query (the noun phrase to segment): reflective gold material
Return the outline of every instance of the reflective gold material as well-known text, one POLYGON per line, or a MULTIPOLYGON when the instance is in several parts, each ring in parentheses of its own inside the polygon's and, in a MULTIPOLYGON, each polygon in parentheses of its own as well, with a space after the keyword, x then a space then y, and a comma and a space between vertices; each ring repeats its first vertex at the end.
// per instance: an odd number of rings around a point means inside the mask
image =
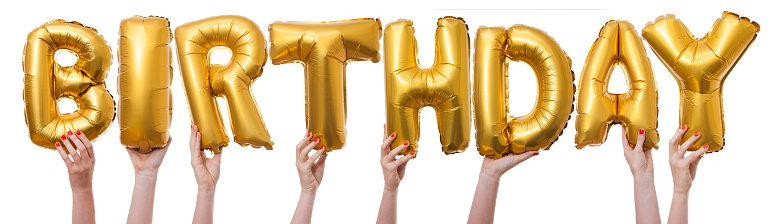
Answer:
POLYGON ((570 59, 559 46, 556 41, 541 30, 523 25, 516 25, 506 30, 502 27, 479 27, 475 43, 474 102, 477 145, 479 154, 494 158, 499 158, 510 153, 519 154, 529 151, 547 150, 556 141, 566 126, 573 108, 574 80, 570 59), (530 113, 522 117, 510 118, 508 114, 508 64, 512 61, 526 62, 535 71, 538 87, 536 105, 530 113))
POLYGON ((345 66, 352 61, 379 61, 379 40, 381 36, 381 25, 379 20, 369 18, 324 22, 276 22, 270 25, 269 29, 271 42, 270 53, 273 65, 288 63, 302 63, 305 69, 306 117, 306 131, 314 134, 313 139, 319 138, 320 142, 316 147, 318 149, 325 145, 326 152, 343 148, 346 140, 346 89, 345 85, 346 75, 345 66))
POLYGON ((405 155, 417 150, 419 135, 419 117, 420 109, 425 106, 431 106, 435 108, 443 153, 450 154, 465 151, 468 145, 470 132, 470 120, 469 57, 469 43, 468 28, 463 19, 454 17, 439 18, 435 36, 436 40, 436 54, 433 66, 428 68, 421 68, 417 61, 417 45, 412 24, 410 20, 398 20, 387 25, 384 36, 385 62, 386 115, 388 133, 397 132, 396 138, 391 145, 391 149, 409 140, 409 146, 401 153, 405 155))
POLYGON ((643 146, 644 150, 658 148, 659 135, 656 129, 658 124, 657 89, 652 69, 641 39, 632 25, 625 21, 610 20, 601 30, 599 36, 592 46, 583 68, 578 93, 576 129, 577 133, 575 139, 576 147, 580 149, 588 145, 597 146, 605 141, 611 125, 616 124, 621 124, 625 130, 631 148, 636 146, 639 129, 644 129, 646 137, 643 146), (608 83, 612 70, 616 66, 622 66, 629 88, 628 92, 623 94, 613 94, 608 92, 608 83))
POLYGON ((223 97, 227 100, 230 117, 230 122, 235 141, 242 146, 263 147, 271 151, 273 144, 251 92, 251 83, 262 74, 264 65, 267 59, 266 41, 262 33, 256 24, 247 18, 239 16, 216 16, 184 24, 175 29, 175 38, 180 69, 193 122, 198 125, 202 138, 201 149, 210 149, 213 154, 221 151, 221 147, 227 146, 229 141, 215 97, 223 97), (229 63, 224 65, 210 63, 209 58, 211 49, 217 47, 228 47, 232 53, 232 57, 229 63))
POLYGON ((172 80, 172 60, 170 44, 172 37, 168 19, 163 18, 134 16, 121 21, 118 45, 119 64, 118 90, 120 97, 118 103, 118 118, 120 126, 120 140, 123 145, 130 148, 138 148, 140 153, 149 153, 154 148, 159 148, 165 146, 169 137, 168 131, 171 123, 172 105, 172 96, 169 87, 172 80))
POLYGON ((25 116, 31 140, 35 144, 46 148, 55 149, 55 144, 65 132, 79 130, 89 138, 93 140, 106 131, 115 117, 115 104, 112 97, 106 89, 104 81, 112 59, 110 48, 96 30, 76 22, 68 22, 59 19, 48 22, 33 30, 28 36, 22 60, 24 73, 24 86, 25 116), (77 61, 73 66, 63 67, 56 63, 54 57, 56 50, 66 50, 79 56, 77 61), (77 111, 65 114, 59 112, 57 100, 64 97, 73 99, 78 107, 77 111))
MULTIPOLYGON (((673 15, 669 15, 657 18, 654 23, 650 23, 642 30, 642 34, 654 52, 673 75, 679 84, 680 90, 680 125, 688 125, 688 130, 684 136, 691 136, 698 132, 703 136, 687 150, 694 151, 705 144, 709 145, 708 153, 721 150, 724 145, 724 128, 722 100, 722 86, 727 76, 757 36, 760 26, 746 18, 730 12, 724 12, 722 17, 714 23, 710 31, 703 38, 697 38, 693 36, 684 24, 673 15)), ((689 138, 683 137, 681 143, 689 138)))

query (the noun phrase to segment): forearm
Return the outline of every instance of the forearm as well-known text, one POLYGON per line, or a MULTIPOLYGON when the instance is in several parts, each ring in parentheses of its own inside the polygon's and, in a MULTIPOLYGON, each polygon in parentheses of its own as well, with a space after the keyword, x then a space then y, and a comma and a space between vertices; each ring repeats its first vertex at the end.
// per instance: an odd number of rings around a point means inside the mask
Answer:
POLYGON ((661 221, 656 192, 653 177, 636 177, 634 179, 634 192, 635 206, 636 222, 639 224, 659 224, 661 221))
POLYGON ((93 192, 91 187, 80 189, 73 189, 73 196, 72 219, 72 223, 77 223, 90 224, 95 223, 95 210, 93 192))
POLYGON ((157 174, 147 174, 137 173, 135 176, 135 182, 131 204, 127 220, 127 223, 152 223, 155 191, 157 179, 157 174))
POLYGON ((311 223, 311 220, 314 202, 315 202, 315 192, 312 193, 308 192, 302 192, 296 208, 295 212, 291 221, 292 224, 300 224, 311 223))
POLYGON ((384 189, 383 193, 376 223, 381 224, 393 224, 397 223, 397 201, 398 189, 384 189))
POLYGON ((213 188, 212 190, 199 190, 198 192, 195 210, 193 220, 193 224, 208 224, 213 223, 213 205, 215 192, 213 188))
POLYGON ((493 223, 498 190, 499 186, 499 176, 495 175, 491 175, 481 172, 479 178, 471 208, 468 220, 468 223, 493 223))
POLYGON ((669 214, 668 223, 671 224, 684 224, 688 223, 688 202, 689 192, 674 192, 669 214))

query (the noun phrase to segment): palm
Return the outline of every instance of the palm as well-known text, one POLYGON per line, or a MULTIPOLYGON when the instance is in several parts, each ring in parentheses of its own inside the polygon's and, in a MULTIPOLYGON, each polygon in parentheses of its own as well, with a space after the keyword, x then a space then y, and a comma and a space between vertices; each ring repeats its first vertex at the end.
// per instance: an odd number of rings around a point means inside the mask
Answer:
POLYGON ((200 161, 204 161, 200 164, 194 166, 195 171, 196 179, 199 185, 203 188, 209 189, 216 185, 220 172, 220 163, 211 158, 207 158, 205 155, 205 151, 200 151, 199 155, 200 161))

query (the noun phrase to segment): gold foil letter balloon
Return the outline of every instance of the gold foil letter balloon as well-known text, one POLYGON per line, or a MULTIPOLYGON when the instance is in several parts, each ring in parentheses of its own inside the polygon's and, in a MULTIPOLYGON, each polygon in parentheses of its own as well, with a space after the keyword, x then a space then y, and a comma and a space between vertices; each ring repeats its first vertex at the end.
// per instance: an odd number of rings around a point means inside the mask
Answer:
MULTIPOLYGON (((680 90, 680 125, 688 125, 689 129, 684 136, 693 136, 697 131, 703 136, 687 150, 694 151, 705 144, 709 145, 709 153, 721 150, 724 144, 724 126, 722 106, 722 86, 727 76, 754 40, 760 28, 758 24, 745 17, 740 17, 734 13, 724 12, 722 17, 715 22, 709 32, 702 38, 695 38, 683 23, 672 15, 657 18, 654 23, 649 23, 642 31, 642 35, 647 41, 654 52, 673 75, 679 84, 680 90)), ((689 138, 683 137, 680 144, 689 138)))
POLYGON ((216 16, 184 24, 174 30, 181 73, 193 122, 198 126, 202 137, 202 148, 209 149, 214 153, 218 153, 229 142, 217 104, 216 97, 224 97, 227 101, 230 114, 230 121, 235 141, 243 146, 264 147, 270 150, 273 144, 251 92, 251 84, 263 71, 263 67, 267 59, 267 52, 265 39, 257 25, 250 20, 240 16, 216 16), (211 64, 209 58, 210 50, 216 47, 228 47, 232 53, 232 57, 229 63, 224 65, 211 64))
POLYGON ((523 25, 514 25, 507 31, 501 27, 482 27, 478 30, 475 45, 474 103, 477 146, 481 155, 498 158, 510 153, 517 154, 549 148, 566 126, 573 108, 574 80, 570 59, 559 46, 556 41, 541 30, 523 25), (535 71, 539 92, 534 109, 524 117, 508 118, 508 65, 509 61, 521 61, 526 63, 535 71))
POLYGON ((171 51, 169 44, 172 38, 168 20, 164 18, 135 16, 123 20, 120 25, 120 38, 118 42, 119 67, 118 90, 120 97, 118 104, 121 143, 130 148, 138 148, 141 153, 150 153, 152 149, 165 146, 169 137, 168 129, 171 123, 172 103, 171 92, 169 88, 172 80, 171 51))
POLYGON ((420 109, 425 106, 431 106, 435 108, 443 153, 448 154, 466 151, 469 140, 470 113, 469 70, 469 38, 467 32, 467 26, 462 18, 450 17, 446 17, 438 19, 436 34, 436 54, 434 64, 431 68, 421 68, 417 61, 417 45, 412 24, 410 20, 399 20, 391 23, 386 27, 384 40, 386 105, 387 133, 397 132, 396 138, 391 145, 392 149, 408 140, 411 144, 401 153, 405 155, 416 150, 419 137, 419 117, 420 109))
POLYGON ((272 63, 276 65, 293 62, 298 62, 303 64, 305 68, 306 118, 306 130, 316 135, 311 139, 320 138, 317 149, 325 146, 326 152, 343 148, 345 144, 346 134, 345 126, 346 122, 346 103, 345 68, 347 63, 351 61, 379 61, 379 41, 381 34, 381 25, 378 19, 365 18, 360 19, 325 22, 276 22, 270 25, 269 29, 271 42, 270 48, 272 63))
POLYGON ((76 22, 67 22, 63 20, 53 20, 33 30, 28 36, 22 61, 25 74, 24 85, 25 116, 32 142, 37 145, 52 149, 56 148, 54 144, 67 132, 79 130, 92 140, 105 132, 115 117, 115 104, 112 97, 106 89, 104 81, 111 62, 110 48, 96 30, 76 22), (71 66, 63 67, 55 62, 54 55, 57 50, 67 50, 79 56, 77 62, 71 66), (73 99, 79 108, 76 112, 61 114, 56 101, 64 97, 73 99))
POLYGON ((610 126, 614 124, 621 124, 626 130, 626 134, 631 146, 635 148, 639 129, 644 129, 646 136, 643 146, 646 151, 658 147, 659 135, 657 131, 657 91, 652 69, 641 40, 631 24, 627 22, 611 20, 601 30, 599 36, 592 46, 583 69, 579 85, 575 143, 577 148, 583 148, 588 145, 601 145, 606 139, 610 126), (624 94, 613 94, 608 92, 608 83, 612 69, 617 65, 621 65, 625 73, 629 88, 628 92, 624 94))

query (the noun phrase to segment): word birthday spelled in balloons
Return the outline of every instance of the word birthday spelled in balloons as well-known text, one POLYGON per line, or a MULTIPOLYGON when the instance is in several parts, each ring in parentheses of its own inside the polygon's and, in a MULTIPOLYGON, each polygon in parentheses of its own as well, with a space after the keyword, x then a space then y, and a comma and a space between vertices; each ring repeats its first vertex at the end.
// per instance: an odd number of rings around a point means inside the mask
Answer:
MULTIPOLYGON (((726 11, 704 38, 695 38, 681 21, 668 14, 642 28, 642 39, 629 22, 610 20, 602 28, 587 57, 576 90, 571 60, 554 39, 539 29, 522 25, 509 27, 479 27, 474 42, 474 74, 470 75, 470 39, 465 21, 458 17, 444 17, 437 20, 435 62, 431 67, 421 67, 417 60, 417 43, 412 21, 398 20, 387 25, 383 33, 380 20, 370 18, 324 22, 275 22, 269 26, 270 50, 262 32, 254 22, 242 16, 215 16, 187 23, 176 28, 172 36, 169 20, 161 17, 130 17, 120 22, 118 94, 118 111, 121 144, 147 153, 167 144, 171 122, 172 40, 176 40, 177 57, 192 121, 200 127, 202 147, 216 153, 230 142, 216 99, 223 96, 227 102, 234 141, 241 145, 272 149, 273 144, 249 86, 262 74, 268 57, 276 65, 294 62, 305 66, 306 128, 328 152, 343 148, 346 141, 346 64, 352 61, 380 62, 379 39, 384 36, 385 94, 387 132, 399 132, 392 148, 405 141, 412 143, 401 154, 416 152, 419 135, 419 115, 422 107, 430 106, 435 108, 443 153, 450 154, 465 151, 469 144, 471 119, 475 125, 477 150, 482 155, 494 158, 550 148, 566 127, 576 102, 577 115, 575 143, 577 148, 604 143, 611 125, 620 124, 626 130, 630 144, 637 144, 637 129, 645 129, 646 136, 643 147, 647 150, 658 148, 658 95, 653 72, 643 44, 643 38, 676 79, 680 87, 680 125, 688 124, 691 132, 699 131, 704 134, 689 150, 708 143, 710 152, 721 150, 725 142, 721 88, 727 76, 757 36, 759 24, 726 11), (538 88, 536 104, 528 115, 512 118, 508 115, 508 64, 512 61, 523 61, 535 71, 538 88), (606 90, 610 74, 618 64, 625 72, 630 88, 626 94, 611 94, 606 90), (210 61, 212 49, 227 48, 233 53, 229 63, 216 65, 210 61)), ((97 30, 75 22, 53 19, 29 33, 23 56, 25 116, 32 143, 52 149, 57 139, 68 131, 79 130, 92 140, 104 133, 116 116, 115 102, 104 85, 112 58, 110 47, 97 30), (60 50, 73 52, 79 58, 73 66, 60 66, 53 55, 60 50), (71 97, 79 109, 71 113, 60 113, 57 100, 71 97)))

